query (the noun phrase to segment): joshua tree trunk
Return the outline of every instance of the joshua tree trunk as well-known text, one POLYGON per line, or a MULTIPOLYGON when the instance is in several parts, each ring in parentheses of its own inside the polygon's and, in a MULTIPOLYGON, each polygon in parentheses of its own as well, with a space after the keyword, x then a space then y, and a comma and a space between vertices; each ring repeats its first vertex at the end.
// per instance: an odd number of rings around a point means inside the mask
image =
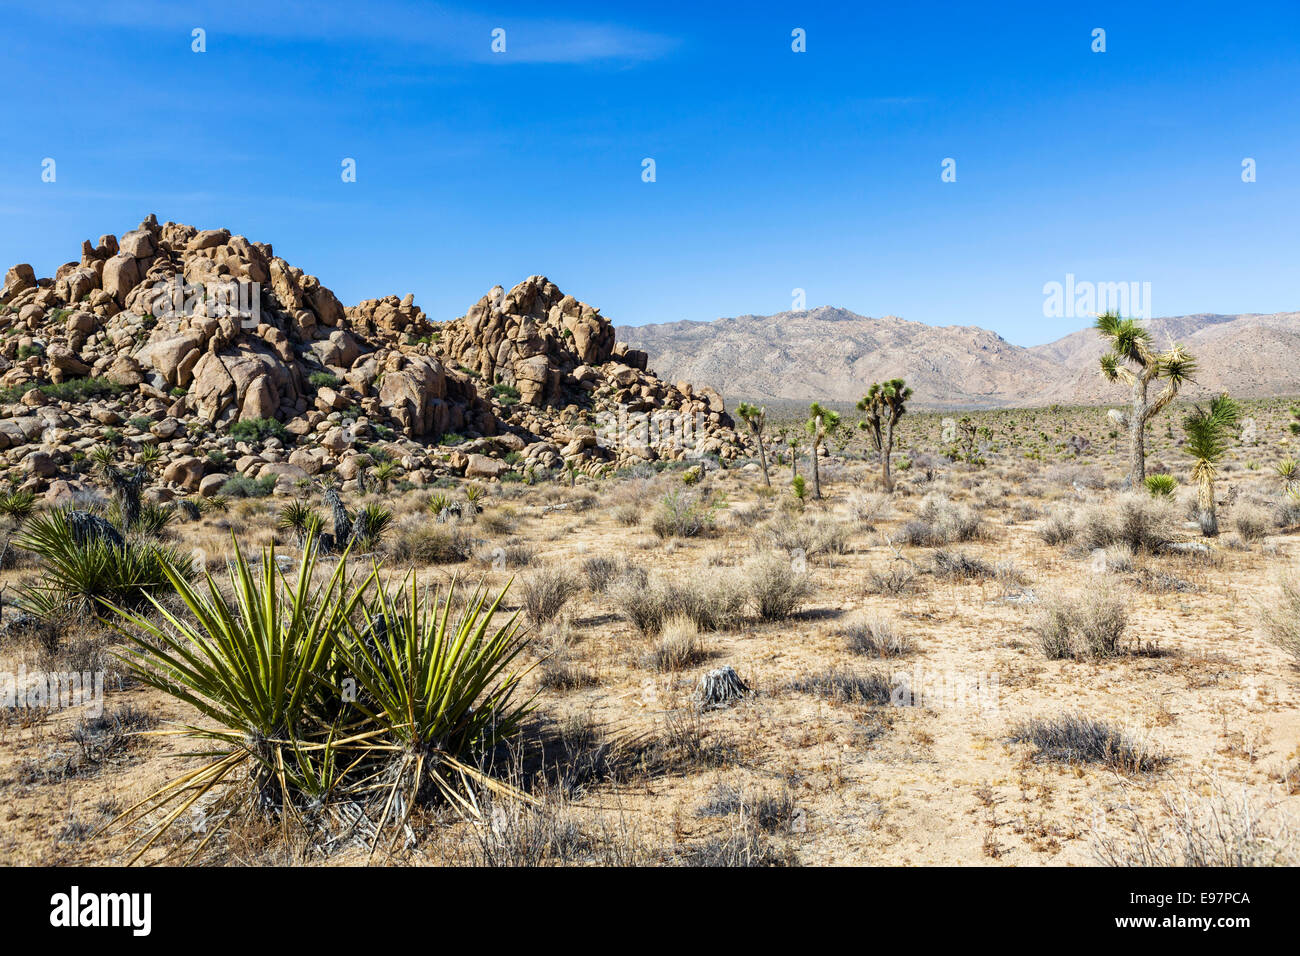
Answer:
POLYGON ((1203 536, 1214 537, 1218 535, 1219 531, 1217 519, 1213 479, 1203 479, 1198 483, 1197 500, 1198 520, 1203 536))
POLYGON ((884 487, 887 493, 892 493, 894 486, 891 471, 891 458, 893 438, 893 428, 892 421, 886 419, 884 430, 884 440, 881 452, 882 476, 884 487))
POLYGON ((793 445, 790 450, 791 460, 792 476, 791 481, 798 477, 797 466, 797 450, 793 445))
POLYGON ((813 477, 813 497, 817 500, 821 499, 819 476, 819 444, 813 443, 810 454, 813 477))
POLYGON ((1129 414, 1130 448, 1129 476, 1128 481, 1133 490, 1141 489, 1145 480, 1145 456, 1144 443, 1146 422, 1150 416, 1150 410, 1147 403, 1147 384, 1139 375, 1133 386, 1132 405, 1129 414))
POLYGON ((766 487, 771 487, 768 464, 766 457, 764 443, 761 433, 756 435, 760 456, 760 462, 766 487))

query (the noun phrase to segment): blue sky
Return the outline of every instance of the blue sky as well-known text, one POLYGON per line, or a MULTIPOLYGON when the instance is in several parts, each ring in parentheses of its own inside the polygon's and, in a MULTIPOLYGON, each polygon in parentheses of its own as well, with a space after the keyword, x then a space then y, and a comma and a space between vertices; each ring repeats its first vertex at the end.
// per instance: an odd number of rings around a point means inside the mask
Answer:
POLYGON ((786 311, 801 287, 810 306, 828 305, 939 324, 981 324, 1022 345, 1049 341, 1085 324, 1077 318, 1043 318, 1043 284, 1053 281, 1151 282, 1154 314, 1300 310, 1300 3, 866 4, 851 10, 805 3, 642 4, 623 12, 607 4, 449 6, 391 0, 372 3, 121 0, 111 3, 5 4, 7 131, 0 146, 0 268, 25 260, 45 275, 78 254, 81 239, 129 229, 148 213, 206 228, 222 226, 262 241, 333 288, 344 302, 409 291, 435 320, 455 318, 492 286, 540 272, 622 324, 786 311), (357 160, 357 182, 341 182, 342 158, 357 160), (191 52, 191 30, 206 29, 207 53, 191 52), (956 159, 957 182, 940 182, 941 161, 956 159), (491 52, 491 30, 506 29, 506 53, 491 52), (1243 158, 1257 161, 1257 182, 1241 182, 1243 158), (807 53, 791 51, 792 29, 806 30, 807 53), (56 159, 57 181, 41 182, 43 158, 56 159), (1106 29, 1106 53, 1090 50, 1096 27, 1106 29), (642 182, 643 158, 655 159, 657 181, 642 182))

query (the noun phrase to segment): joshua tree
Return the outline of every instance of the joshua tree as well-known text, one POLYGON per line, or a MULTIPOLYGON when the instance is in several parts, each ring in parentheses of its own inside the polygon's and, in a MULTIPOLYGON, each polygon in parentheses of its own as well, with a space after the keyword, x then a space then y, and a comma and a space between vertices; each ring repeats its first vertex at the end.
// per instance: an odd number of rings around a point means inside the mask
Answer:
POLYGON ((840 423, 840 417, 838 413, 825 408, 815 401, 810 407, 810 417, 806 423, 805 428, 811 440, 811 449, 810 454, 813 472, 813 499, 820 499, 819 456, 820 450, 828 435, 834 432, 840 423))
POLYGON ((133 529, 140 523, 141 509, 141 492, 147 473, 146 468, 138 465, 129 476, 115 466, 110 466, 104 469, 105 476, 110 484, 117 499, 121 526, 124 531, 133 529))
POLYGON ((888 492, 895 490, 890 468, 895 426, 906 411, 905 403, 912 395, 912 389, 906 386, 903 379, 893 379, 882 383, 873 383, 857 406, 859 410, 866 412, 866 419, 859 422, 859 427, 867 431, 873 446, 880 455, 884 488, 888 492))
POLYGON ((757 443, 764 480, 766 485, 770 487, 770 480, 767 460, 765 452, 764 433, 766 422, 766 410, 749 403, 741 403, 737 409, 737 413, 748 426, 753 434, 757 443))
POLYGON ((1166 352, 1157 353, 1152 350, 1150 333, 1133 319, 1120 319, 1116 312, 1108 312, 1098 317, 1095 328, 1112 348, 1100 358, 1102 376, 1112 382, 1121 382, 1131 387, 1131 403, 1128 411, 1111 410, 1110 416, 1121 426, 1130 429, 1130 467, 1126 484, 1134 489, 1142 487, 1145 477, 1145 456, 1144 441, 1146 424, 1175 398, 1183 383, 1191 379, 1196 369, 1195 359, 1181 346, 1173 343, 1166 352), (1166 383, 1155 401, 1148 401, 1148 387, 1159 378, 1166 383))
POLYGON ((1226 450, 1228 442, 1240 415, 1240 406, 1225 393, 1213 399, 1207 409, 1197 406, 1183 418, 1183 428, 1187 438, 1185 449, 1194 459, 1193 478, 1197 485, 1197 502, 1198 520, 1204 536, 1218 535, 1218 525, 1215 507, 1214 484, 1217 464, 1226 450))

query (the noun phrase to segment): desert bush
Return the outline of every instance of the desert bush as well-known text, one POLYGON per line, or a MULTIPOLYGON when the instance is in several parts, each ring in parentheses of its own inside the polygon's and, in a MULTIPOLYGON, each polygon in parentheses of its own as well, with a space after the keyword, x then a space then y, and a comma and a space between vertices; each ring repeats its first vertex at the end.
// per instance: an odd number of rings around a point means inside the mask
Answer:
POLYGON ((890 519, 893 515, 893 505, 889 495, 882 493, 872 493, 854 492, 848 497, 847 508, 849 517, 865 529, 872 530, 879 523, 890 519))
POLYGON ((660 641, 643 657, 643 666, 663 672, 672 672, 684 670, 703 661, 707 657, 697 624, 688 617, 673 617, 663 623, 660 641))
POLYGON ((243 474, 233 476, 223 483, 219 491, 220 495, 230 498, 252 498, 269 496, 274 490, 276 483, 276 476, 271 475, 261 479, 253 479, 243 474))
POLYGON ((651 526, 656 536, 662 539, 696 537, 713 529, 716 518, 716 509, 710 505, 698 494, 673 490, 661 498, 651 520, 651 526))
POLYGON ((859 622, 852 623, 840 632, 853 652, 871 657, 888 658, 906 655, 915 649, 913 643, 906 635, 901 633, 893 619, 882 615, 872 615, 859 622))
POLYGON ((951 580, 968 579, 987 579, 995 576, 995 570, 990 564, 964 551, 940 549, 934 552, 932 557, 934 574, 938 577, 951 580))
POLYGON ((1271 529, 1273 524, 1272 516, 1264 509, 1252 504, 1244 502, 1239 504, 1233 509, 1232 516, 1234 527, 1243 540, 1250 542, 1259 541, 1266 537, 1271 529))
POLYGON ((587 558, 582 565, 582 572, 587 584, 588 589, 594 594, 604 593, 617 578, 626 565, 617 559, 603 556, 587 558))
POLYGON ((870 569, 868 573, 868 589, 872 594, 895 596, 911 593, 917 587, 915 567, 908 562, 896 559, 887 563, 883 568, 877 567, 870 569))
POLYGON ((643 508, 639 502, 628 501, 615 505, 611 510, 611 516, 616 523, 625 527, 633 527, 639 525, 642 519, 643 508))
POLYGON ((1046 543, 1053 546, 1065 544, 1073 541, 1076 533, 1073 516, 1067 511, 1062 509, 1054 509, 1049 511, 1037 530, 1039 537, 1046 543))
POLYGON ((452 525, 434 523, 417 514, 399 518, 386 546, 387 551, 395 561, 404 564, 448 564, 466 561, 473 555, 474 539, 467 531, 452 525))
POLYGON ((1289 573, 1284 575, 1279 579, 1280 597, 1276 604, 1261 606, 1260 611, 1261 620, 1266 633, 1270 640, 1300 661, 1300 575, 1289 573))
POLYGON ((750 599, 758 616, 764 620, 783 620, 791 616, 807 599, 813 589, 807 571, 796 571, 788 558, 779 554, 766 554, 751 561, 745 566, 744 575, 750 599))
POLYGON ((1258 808, 1246 791, 1230 795, 1218 781, 1211 781, 1205 793, 1185 792, 1178 797, 1162 793, 1156 822, 1148 823, 1134 808, 1126 807, 1123 812, 1099 815, 1092 849, 1097 859, 1105 865, 1128 867, 1225 867, 1300 866, 1300 853, 1290 821, 1274 808, 1258 808))
POLYGON ((714 575, 706 579, 668 580, 662 577, 646 578, 623 575, 610 592, 618 606, 620 614, 644 634, 658 634, 665 622, 674 617, 687 617, 702 630, 719 630, 732 626, 740 619, 748 594, 728 575, 714 575))
POLYGON ((1107 591, 1092 590, 1077 595, 1061 597, 1047 602, 1034 623, 1034 629, 1045 655, 1050 659, 1077 658, 1102 658, 1114 656, 1121 652, 1121 643, 1127 628, 1128 618, 1124 600, 1107 591))
POLYGON ((563 607, 581 588, 580 580, 566 569, 554 566, 543 566, 520 577, 518 586, 523 608, 531 620, 540 623, 553 619, 563 607))
POLYGON ((1015 742, 1027 742, 1033 745, 1040 759, 1077 765, 1092 763, 1100 763, 1120 772, 1148 772, 1158 769, 1165 760, 1143 743, 1135 741, 1123 732, 1102 721, 1076 715, 1063 716, 1031 720, 1014 728, 1011 739, 1015 742))
POLYGON ((1140 493, 1128 492, 1109 503, 1091 505, 1083 510, 1077 521, 1076 536, 1079 544, 1088 550, 1103 549, 1117 543, 1127 543, 1134 552, 1154 553, 1165 547, 1176 538, 1179 523, 1176 508, 1167 500, 1140 493))
POLYGON ((499 536, 512 534, 518 528, 518 521, 514 512, 510 507, 497 510, 482 512, 478 515, 478 524, 481 530, 486 534, 499 536))
POLYGON ((842 670, 832 669, 791 681, 785 686, 790 690, 838 701, 881 705, 891 703, 892 685, 885 675, 875 672, 864 675, 857 675, 842 670))
POLYGON ((977 514, 969 507, 955 503, 940 492, 932 492, 924 497, 914 519, 905 523, 899 534, 903 543, 919 546, 938 547, 949 544, 971 540, 981 536, 981 523, 977 514))
POLYGON ((822 554, 843 554, 849 550, 849 530, 842 522, 828 518, 805 519, 798 516, 787 515, 774 520, 761 529, 757 537, 761 543, 791 553, 801 552, 805 557, 813 557, 822 554))

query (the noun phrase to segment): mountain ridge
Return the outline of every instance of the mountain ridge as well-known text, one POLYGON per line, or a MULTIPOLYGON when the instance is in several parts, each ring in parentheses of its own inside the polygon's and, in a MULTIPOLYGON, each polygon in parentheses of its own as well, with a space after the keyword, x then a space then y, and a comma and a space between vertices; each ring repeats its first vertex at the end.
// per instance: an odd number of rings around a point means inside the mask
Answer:
MULTIPOLYGON (((801 311, 616 327, 617 339, 648 353, 651 365, 667 380, 684 379, 714 387, 728 399, 856 401, 871 381, 901 376, 914 388, 916 405, 937 408, 1025 407, 1052 403, 1091 404, 1114 400, 1115 388, 1100 377, 1097 362, 1106 346, 1089 325, 1037 346, 1015 346, 996 332, 974 325, 930 325, 894 316, 868 317, 834 305, 801 311)), ((1199 360, 1200 371, 1185 393, 1193 398, 1226 390, 1246 398, 1295 393, 1300 379, 1300 312, 1222 314, 1207 313, 1157 318, 1144 322, 1158 348, 1176 340, 1187 346, 1199 360)))

